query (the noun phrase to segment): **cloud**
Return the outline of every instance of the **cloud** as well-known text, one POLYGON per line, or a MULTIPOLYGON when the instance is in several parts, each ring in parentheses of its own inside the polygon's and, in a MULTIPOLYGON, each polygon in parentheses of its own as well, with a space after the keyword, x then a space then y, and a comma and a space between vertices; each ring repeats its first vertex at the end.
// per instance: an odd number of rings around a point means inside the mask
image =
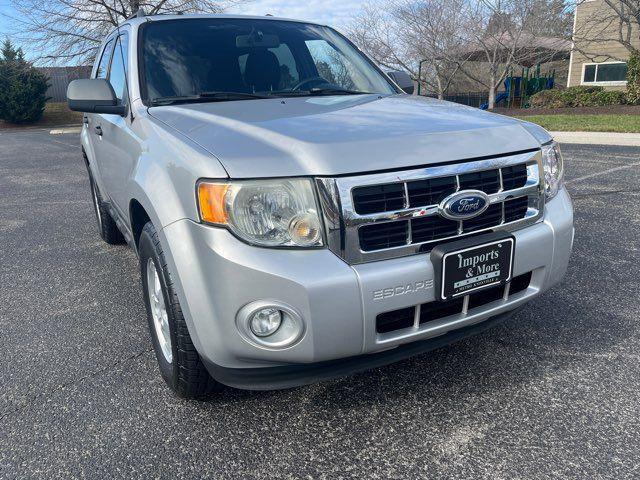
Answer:
POLYGON ((312 21, 343 29, 350 23, 354 14, 361 10, 364 2, 352 0, 317 0, 309 2, 297 0, 255 0, 230 8, 227 12, 262 16, 268 14, 281 17, 312 21))

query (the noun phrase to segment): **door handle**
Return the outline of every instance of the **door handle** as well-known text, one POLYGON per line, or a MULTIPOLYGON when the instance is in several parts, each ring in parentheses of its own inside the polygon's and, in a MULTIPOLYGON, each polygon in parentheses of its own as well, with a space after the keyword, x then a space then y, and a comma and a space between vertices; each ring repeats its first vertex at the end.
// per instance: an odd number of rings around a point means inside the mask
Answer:
POLYGON ((99 136, 102 136, 103 134, 101 126, 97 125, 99 126, 95 126, 94 129, 95 133, 99 136))

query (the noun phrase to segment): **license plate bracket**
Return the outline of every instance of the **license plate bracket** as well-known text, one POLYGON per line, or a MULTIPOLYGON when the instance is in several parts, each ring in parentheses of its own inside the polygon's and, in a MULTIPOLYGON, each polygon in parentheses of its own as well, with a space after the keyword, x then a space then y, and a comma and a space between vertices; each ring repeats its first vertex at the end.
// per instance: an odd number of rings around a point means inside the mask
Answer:
POLYGON ((515 250, 515 236, 502 232, 493 232, 440 245, 434 248, 431 253, 431 260, 435 270, 436 297, 441 301, 445 301, 509 282, 512 276, 514 254, 515 250))

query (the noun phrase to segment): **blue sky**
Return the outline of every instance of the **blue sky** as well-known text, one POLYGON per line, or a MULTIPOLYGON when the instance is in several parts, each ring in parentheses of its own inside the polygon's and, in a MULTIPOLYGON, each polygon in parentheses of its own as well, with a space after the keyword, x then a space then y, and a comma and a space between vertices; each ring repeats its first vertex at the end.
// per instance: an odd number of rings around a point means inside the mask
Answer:
MULTIPOLYGON (((4 38, 6 35, 7 27, 7 23, 6 19, 2 16, 0 14, 0 40, 4 40, 4 38)), ((7 13, 9 12, 8 1, 6 0, 0 0, 0 13, 7 13)))
MULTIPOLYGON (((228 13, 235 13, 264 16, 268 13, 277 16, 317 22, 330 25, 344 32, 355 14, 361 10, 364 3, 362 0, 313 0, 309 1, 299 0, 249 0, 244 4, 229 9, 228 13)), ((0 43, 8 36, 9 21, 0 14, 0 43)), ((0 0, 0 13, 12 15, 12 10, 9 6, 9 0, 0 0)), ((28 59, 32 57, 27 50, 26 55, 28 59)))
POLYGON ((349 24, 353 15, 360 11, 364 2, 356 0, 313 0, 309 1, 293 0, 255 0, 229 10, 230 12, 257 15, 264 15, 268 13, 278 16, 306 20, 328 24, 337 28, 342 29, 349 24))
MULTIPOLYGON (((310 1, 290 0, 254 0, 232 8, 228 12, 256 15, 264 15, 269 13, 273 15, 325 23, 343 30, 349 23, 352 16, 362 8, 363 2, 358 0, 314 0, 310 1)), ((7 20, 0 15, 0 40, 7 35, 7 20)), ((0 12, 11 13, 8 0, 0 0, 0 12)))

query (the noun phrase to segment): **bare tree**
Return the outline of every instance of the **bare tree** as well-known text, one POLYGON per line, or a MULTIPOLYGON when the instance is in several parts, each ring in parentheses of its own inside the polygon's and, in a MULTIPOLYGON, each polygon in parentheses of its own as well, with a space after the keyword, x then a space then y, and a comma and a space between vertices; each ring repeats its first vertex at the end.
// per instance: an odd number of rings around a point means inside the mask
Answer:
POLYGON ((107 33, 141 8, 150 14, 177 12, 190 13, 197 12, 210 13, 219 12, 230 5, 230 2, 211 0, 8 0, 16 13, 10 18, 13 29, 11 36, 27 46, 37 62, 47 64, 80 64, 90 62, 95 56, 96 50, 107 33))
POLYGON ((494 108, 496 92, 511 69, 534 56, 541 61, 552 58, 559 48, 566 48, 566 41, 554 42, 569 33, 569 10, 563 0, 393 0, 385 3, 369 3, 362 14, 356 18, 351 29, 352 36, 377 62, 386 67, 403 69, 442 97, 457 78, 463 74, 489 93, 489 108, 494 108))
MULTIPOLYGON (((617 43, 623 46, 629 53, 638 55, 640 51, 640 0, 603 0, 604 8, 597 8, 590 12, 590 16, 577 24, 573 36, 574 48, 592 61, 600 62, 610 60, 624 60, 622 57, 603 52, 602 45, 606 43, 617 43)), ((575 3, 576 8, 586 1, 580 0, 575 3)))
POLYGON ((447 57, 459 63, 461 71, 481 85, 488 91, 488 105, 490 110, 495 107, 496 92, 513 67, 519 65, 530 65, 534 58, 536 63, 543 63, 552 59, 559 49, 566 48, 567 42, 561 38, 541 36, 549 31, 543 28, 547 24, 543 20, 549 13, 549 9, 541 9, 541 0, 481 0, 467 3, 466 16, 467 20, 466 29, 470 38, 468 44, 460 46, 460 50, 447 52, 447 57), (486 73, 481 75, 467 66, 471 62, 483 62, 486 66, 486 73))
POLYGON ((388 68, 403 70, 410 74, 412 78, 442 98, 447 91, 459 68, 458 63, 449 62, 442 53, 459 45, 463 27, 463 19, 460 14, 465 0, 431 0, 418 2, 398 0, 386 1, 374 0, 365 5, 362 12, 355 17, 349 30, 350 35, 377 63, 388 68))

